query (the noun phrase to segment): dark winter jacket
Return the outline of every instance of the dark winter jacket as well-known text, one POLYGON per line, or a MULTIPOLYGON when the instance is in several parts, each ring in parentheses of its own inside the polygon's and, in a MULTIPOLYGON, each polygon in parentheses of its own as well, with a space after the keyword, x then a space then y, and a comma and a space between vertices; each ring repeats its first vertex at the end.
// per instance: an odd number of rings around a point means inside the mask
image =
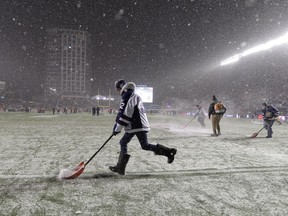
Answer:
POLYGON ((221 101, 218 101, 214 100, 210 105, 208 111, 208 117, 210 118, 211 115, 224 115, 224 114, 226 111, 226 106, 223 104, 224 111, 219 113, 217 111, 216 113, 215 106, 216 104, 220 102, 221 104, 221 101))
POLYGON ((278 109, 270 105, 268 105, 263 109, 262 110, 262 115, 264 120, 272 120, 279 116, 279 112, 278 109))
POLYGON ((142 131, 149 131, 150 129, 149 123, 145 112, 144 111, 144 106, 141 97, 135 93, 135 84, 131 82, 127 82, 123 87, 121 91, 122 98, 116 121, 114 128, 115 133, 116 132, 120 132, 124 126, 125 131, 131 133, 142 131))

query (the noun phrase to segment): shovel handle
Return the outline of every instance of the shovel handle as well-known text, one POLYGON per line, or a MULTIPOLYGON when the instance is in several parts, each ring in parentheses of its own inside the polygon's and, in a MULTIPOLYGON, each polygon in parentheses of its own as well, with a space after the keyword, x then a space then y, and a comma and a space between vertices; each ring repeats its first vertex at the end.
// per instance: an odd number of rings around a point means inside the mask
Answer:
MULTIPOLYGON (((267 126, 269 127, 270 125, 270 121, 269 123, 265 122, 264 121, 265 125, 259 130, 258 134, 260 132, 267 126)), ((274 118, 274 120, 275 120, 275 119, 274 118)))
POLYGON ((257 133, 257 134, 261 132, 266 126, 266 123, 257 133))
POLYGON ((93 155, 85 164, 84 166, 85 166, 98 154, 101 150, 110 140, 114 135, 112 134, 104 143, 93 155))
POLYGON ((196 118, 199 113, 200 112, 196 113, 196 114, 186 125, 182 128, 185 128, 196 118))

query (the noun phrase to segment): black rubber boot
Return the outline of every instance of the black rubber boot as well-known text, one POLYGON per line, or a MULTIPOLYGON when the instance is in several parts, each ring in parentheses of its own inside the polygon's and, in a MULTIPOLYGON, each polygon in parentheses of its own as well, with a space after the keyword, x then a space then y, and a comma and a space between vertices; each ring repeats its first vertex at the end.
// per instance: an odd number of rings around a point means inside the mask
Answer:
POLYGON ((114 172, 116 172, 120 175, 125 175, 125 172, 126 166, 129 160, 130 156, 131 155, 127 154, 120 152, 117 165, 115 166, 109 166, 109 169, 114 172))
POLYGON ((177 151, 177 149, 165 147, 165 146, 158 144, 157 143, 157 148, 155 152, 156 155, 162 155, 167 156, 168 160, 168 161, 166 162, 171 163, 174 161, 174 156, 176 155, 177 151))

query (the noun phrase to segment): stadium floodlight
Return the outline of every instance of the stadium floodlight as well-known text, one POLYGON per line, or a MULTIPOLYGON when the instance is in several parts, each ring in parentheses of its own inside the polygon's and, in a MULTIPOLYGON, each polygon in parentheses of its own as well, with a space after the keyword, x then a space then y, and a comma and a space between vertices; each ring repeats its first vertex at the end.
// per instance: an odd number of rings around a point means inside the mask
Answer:
POLYGON ((240 56, 238 54, 236 55, 231 57, 221 62, 221 66, 236 62, 240 60, 240 56))
POLYGON ((288 33, 285 34, 285 35, 276 39, 269 41, 266 43, 256 46, 241 53, 233 56, 222 61, 221 62, 220 64, 221 66, 229 64, 236 62, 240 60, 240 58, 245 57, 252 54, 262 51, 268 50, 274 47, 274 46, 278 46, 283 44, 287 44, 288 42, 288 33))
POLYGON ((261 45, 260 45, 253 48, 249 49, 245 51, 241 54, 241 57, 244 57, 252 54, 258 52, 263 51, 269 49, 269 47, 265 46, 265 44, 261 45))
POLYGON ((144 85, 137 85, 135 91, 141 98, 144 104, 145 103, 153 103, 153 87, 148 87, 144 85))

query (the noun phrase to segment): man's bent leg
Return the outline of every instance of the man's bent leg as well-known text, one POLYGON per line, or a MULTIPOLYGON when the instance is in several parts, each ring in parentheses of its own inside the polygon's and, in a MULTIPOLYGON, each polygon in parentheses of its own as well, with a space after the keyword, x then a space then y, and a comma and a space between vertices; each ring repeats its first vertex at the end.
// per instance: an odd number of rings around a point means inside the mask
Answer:
POLYGON ((167 163, 171 163, 174 161, 174 157, 177 152, 177 149, 171 148, 169 148, 165 146, 159 144, 155 145, 151 144, 148 143, 147 134, 147 132, 137 132, 136 135, 141 145, 142 149, 150 151, 155 151, 153 152, 157 155, 163 155, 167 157, 168 159, 167 163))
POLYGON ((142 132, 137 132, 136 135, 138 139, 142 149, 144 150, 151 151, 155 151, 156 149, 156 145, 150 144, 148 143, 147 132, 145 131, 140 131, 142 132))

